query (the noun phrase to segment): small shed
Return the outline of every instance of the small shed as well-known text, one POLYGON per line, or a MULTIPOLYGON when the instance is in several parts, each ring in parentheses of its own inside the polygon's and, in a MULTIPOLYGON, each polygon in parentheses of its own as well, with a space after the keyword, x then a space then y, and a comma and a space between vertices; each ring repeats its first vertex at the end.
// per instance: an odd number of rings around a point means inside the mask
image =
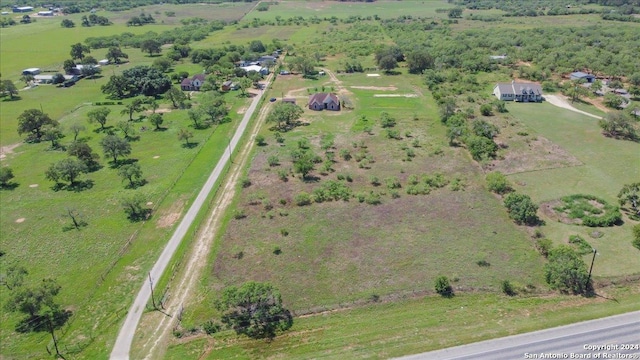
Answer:
POLYGON ((107 59, 101 59, 103 60, 99 60, 98 63, 100 65, 105 66, 103 65, 107 65, 109 64, 109 60, 107 59))
POLYGON ((21 7, 15 7, 11 10, 15 13, 26 13, 34 11, 34 8, 30 6, 25 6, 21 7))
POLYGON ((296 104, 296 99, 294 98, 284 98, 283 97, 282 102, 287 103, 296 104))
POLYGON ((54 12, 50 10, 48 11, 40 11, 36 14, 39 16, 54 16, 54 12))

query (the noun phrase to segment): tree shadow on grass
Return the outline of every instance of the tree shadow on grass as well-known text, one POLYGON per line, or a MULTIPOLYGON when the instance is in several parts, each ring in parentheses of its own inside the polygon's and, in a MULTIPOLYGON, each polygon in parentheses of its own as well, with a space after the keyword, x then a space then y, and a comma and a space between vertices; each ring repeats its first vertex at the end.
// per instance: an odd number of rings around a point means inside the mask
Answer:
POLYGON ((12 98, 8 97, 6 97, 1 101, 4 102, 9 102, 18 101, 22 99, 20 96, 16 95, 15 94, 12 98))
POLYGON ((191 142, 189 143, 184 143, 180 146, 187 149, 192 149, 198 146, 199 144, 199 142, 191 142))
POLYGON ((12 191, 13 190, 19 186, 19 183, 13 182, 7 182, 6 184, 0 185, 0 190, 8 190, 12 191))
POLYGON ((138 162, 138 159, 132 158, 129 158, 125 159, 120 159, 114 162, 115 161, 110 161, 109 163, 111 168, 115 169, 123 165, 133 164, 134 163, 138 162))
POLYGON ((81 181, 77 181, 73 183, 66 186, 66 190, 77 192, 79 192, 90 189, 94 186, 94 181, 90 179, 89 179, 81 181))
POLYGON ((146 208, 145 209, 141 209, 141 210, 134 213, 129 213, 127 217, 131 222, 137 222, 145 220, 147 220, 151 217, 152 209, 146 208))
POLYGON ((125 187, 127 189, 136 189, 145 185, 148 183, 146 179, 140 179, 142 180, 134 181, 132 185, 132 183, 128 183, 125 187))
POLYGON ((302 177, 302 181, 306 183, 316 183, 320 181, 321 179, 320 177, 307 174, 309 175, 302 177))
POLYGON ((93 130, 94 133, 102 133, 100 132, 107 133, 108 133, 115 127, 111 126, 105 126, 104 128, 100 127, 93 130))
POLYGON ((152 130, 155 132, 164 132, 168 130, 168 128, 166 127, 159 127, 152 130))
POLYGON ((62 228, 63 232, 66 232, 72 230, 78 230, 78 231, 87 226, 88 226, 88 223, 86 221, 80 220, 79 222, 78 220, 78 225, 70 224, 64 225, 62 228))

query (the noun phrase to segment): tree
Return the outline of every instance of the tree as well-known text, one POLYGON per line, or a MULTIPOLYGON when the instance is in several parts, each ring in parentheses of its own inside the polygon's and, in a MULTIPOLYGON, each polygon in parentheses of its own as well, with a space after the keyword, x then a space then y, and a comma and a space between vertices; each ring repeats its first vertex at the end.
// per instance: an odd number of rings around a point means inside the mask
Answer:
MULTIPOLYGON (((496 137, 500 132, 498 127, 483 120, 477 120, 473 122, 472 128, 475 135, 487 138, 488 139, 492 139, 496 137)), ((486 105, 490 106, 491 105, 485 104, 486 105)))
POLYGON ((108 59, 110 63, 120 64, 122 58, 127 59, 128 59, 128 55, 122 51, 120 47, 113 46, 108 49, 108 50, 106 54, 106 58, 108 59))
POLYGON ((384 128, 390 128, 395 126, 396 122, 395 118, 391 117, 388 112, 381 112, 380 121, 381 127, 384 128))
POLYGON ((209 121, 213 124, 218 124, 222 122, 222 118, 227 115, 228 110, 227 110, 225 101, 223 97, 219 94, 215 93, 208 93, 200 96, 200 103, 199 110, 205 115, 209 117, 209 121))
POLYGON ((280 102, 275 105, 273 109, 266 119, 267 122, 275 122, 280 130, 285 130, 289 128, 293 127, 294 123, 302 116, 303 112, 302 108, 295 104, 280 102))
POLYGON ((51 141, 51 148, 53 149, 57 149, 59 145, 57 141, 65 136, 63 134, 59 127, 51 125, 46 125, 42 127, 42 133, 44 140, 49 141, 51 141))
POLYGON ((599 125, 603 130, 604 135, 618 139, 625 139, 634 141, 638 139, 637 131, 629 116, 621 112, 615 112, 609 113, 603 119, 599 120, 599 125))
POLYGON ((252 42, 251 40, 249 47, 249 51, 255 53, 263 53, 267 50, 266 49, 263 43, 259 40, 253 40, 252 42))
POLYGON ((40 141, 42 136, 42 129, 45 125, 58 126, 59 124, 56 120, 52 120, 49 116, 38 109, 27 109, 18 118, 18 133, 21 135, 27 133, 29 134, 27 141, 40 141))
POLYGON ((73 60, 78 59, 80 60, 84 58, 85 54, 90 52, 90 48, 86 45, 81 44, 83 43, 78 43, 71 45, 71 49, 70 54, 73 60))
POLYGON ((15 96, 19 95, 18 94, 18 90, 13 81, 9 80, 2 80, 0 83, 0 95, 4 96, 8 94, 9 95, 11 100, 13 100, 15 96))
POLYGON ((639 250, 640 250, 640 224, 635 224, 632 231, 633 232, 633 236, 632 245, 639 250))
POLYGON ((314 168, 314 161, 315 155, 310 151, 305 151, 298 155, 294 154, 293 156, 294 160, 293 162, 294 168, 294 172, 302 174, 302 180, 306 179, 306 177, 314 168))
POLYGON ((150 209, 144 208, 143 205, 146 201, 144 196, 141 192, 136 192, 121 199, 121 204, 130 221, 138 221, 146 219, 150 213, 150 209))
POLYGON ((545 279, 552 289, 558 290, 564 293, 581 294, 587 294, 591 289, 591 285, 588 281, 588 273, 586 265, 579 254, 569 247, 565 245, 561 245, 549 251, 548 262, 545 266, 545 279))
POLYGON ((493 110, 491 105, 489 104, 484 104, 480 106, 480 111, 483 116, 492 116, 493 114, 493 110))
POLYGON ((94 65, 88 64, 90 65, 83 65, 81 69, 81 75, 88 78, 92 78, 96 75, 101 73, 102 72, 101 68, 94 65))
POLYGON ((497 146, 493 140, 484 136, 470 135, 465 138, 464 141, 473 159, 477 161, 488 159, 495 157, 497 146))
POLYGON ((74 141, 68 146, 67 151, 67 155, 75 157, 86 165, 89 171, 97 169, 99 166, 98 162, 99 158, 99 155, 95 153, 91 147, 87 143, 74 141))
POLYGON ((312 74, 314 71, 315 62, 313 58, 299 55, 287 60, 290 68, 293 71, 301 73, 305 76, 312 74))
MULTIPOLYGON (((80 228, 88 225, 87 222, 82 219, 81 215, 77 210, 69 208, 66 209, 66 214, 69 216, 72 221, 73 227, 77 230, 81 229, 80 228)), ((68 230, 68 227, 63 228, 68 230)))
POLYGON ((620 96, 613 94, 609 93, 604 96, 603 103, 608 107, 614 109, 620 109, 625 102, 625 99, 620 96))
POLYGON ((179 89, 176 87, 172 87, 165 93, 165 97, 171 101, 174 108, 178 108, 182 107, 186 99, 186 96, 183 91, 179 89))
POLYGON ((198 109, 189 109, 188 112, 188 116, 191 121, 193 121, 195 129, 199 129, 201 126, 200 121, 202 117, 202 112, 198 109))
POLYGON ((389 72, 394 69, 398 66, 397 63, 396 58, 391 55, 386 55, 379 59, 377 63, 378 67, 386 72, 389 72))
POLYGON ((593 93, 595 93, 602 90, 603 88, 603 84, 601 80, 595 80, 591 85, 591 87, 590 88, 593 93))
POLYGON ((134 188, 141 183, 142 175, 142 171, 139 164, 134 163, 132 164, 128 164, 124 165, 118 169, 118 175, 124 180, 129 180, 129 186, 127 187, 134 188))
POLYGON ((52 76, 52 84, 60 84, 64 83, 65 79, 64 75, 60 73, 57 73, 52 76))
POLYGON ((235 82, 238 86, 243 96, 246 95, 246 90, 251 87, 253 83, 252 79, 251 79, 247 77, 241 77, 243 78, 239 78, 235 79, 235 82))
POLYGON ((15 177, 11 168, 4 166, 0 166, 0 188, 5 188, 9 186, 10 185, 10 181, 15 177))
POLYGON ((155 69, 156 68, 162 72, 166 72, 170 69, 173 64, 171 60, 165 57, 161 57, 154 60, 154 61, 152 65, 155 69))
POLYGON ((126 140, 130 140, 133 136, 135 133, 135 129, 133 125, 130 121, 126 121, 122 120, 117 123, 117 128, 123 133, 124 137, 126 140))
POLYGON ((449 279, 445 276, 440 276, 436 278, 435 283, 435 289, 437 293, 444 297, 453 297, 454 295, 453 289, 450 284, 449 279))
POLYGON ((61 26, 65 28, 71 28, 75 27, 75 23, 72 21, 68 19, 65 19, 61 21, 61 26))
POLYGON ((72 124, 71 126, 70 124, 69 130, 74 134, 74 138, 73 140, 74 142, 77 141, 77 138, 81 132, 85 131, 86 129, 83 125, 77 124, 72 124))
POLYGON ((60 183, 60 180, 68 181, 71 186, 75 184, 76 180, 80 175, 88 172, 88 167, 81 161, 77 159, 73 158, 66 158, 55 163, 51 165, 45 174, 46 178, 57 183, 60 183))
POLYGON ((409 73, 415 74, 419 74, 428 69, 433 68, 434 61, 432 56, 425 50, 415 50, 410 52, 409 52, 406 58, 407 64, 409 69, 409 73))
POLYGON ((539 224, 540 221, 536 214, 538 206, 534 204, 530 197, 524 194, 510 193, 505 197, 504 204, 508 211, 510 217, 515 220, 517 224, 535 225, 539 224))
POLYGON ((137 66, 123 71, 122 75, 128 82, 130 87, 128 90, 130 96, 136 96, 141 94, 147 96, 156 96, 164 93, 171 88, 171 81, 167 76, 167 75, 155 68, 147 66, 137 66))
POLYGON ((60 353, 57 340, 55 336, 55 331, 63 326, 71 316, 72 312, 63 309, 55 302, 54 298, 59 292, 61 288, 54 279, 44 279, 40 285, 33 287, 19 286, 12 294, 10 299, 6 304, 6 310, 13 312, 20 312, 28 315, 18 323, 16 327, 16 332, 40 332, 45 331, 49 332, 52 337, 57 357, 64 358, 60 353))
POLYGON ((130 103, 124 106, 126 107, 120 111, 122 115, 128 114, 129 118, 129 121, 133 121, 133 114, 139 112, 144 111, 144 108, 145 109, 143 100, 139 98, 136 98, 130 103))
POLYGON ((128 79, 121 75, 112 75, 109 80, 108 83, 101 86, 101 91, 106 94, 107 94, 112 98, 121 99, 127 96, 127 94, 133 91, 132 86, 128 79))
POLYGON ((71 74, 74 70, 76 68, 76 64, 74 60, 72 59, 66 59, 63 64, 63 68, 66 74, 71 74))
POLYGON ((160 114, 158 114, 154 113, 149 116, 149 122, 156 127, 156 130, 161 130, 160 126, 163 122, 163 116, 160 114))
POLYGON ((93 56, 87 55, 89 56, 85 56, 82 60, 81 63, 85 65, 97 65, 98 63, 97 58, 96 60, 93 56))
POLYGON ((25 75, 23 75, 20 77, 21 81, 23 81, 27 87, 28 86, 32 83, 33 79, 34 81, 34 76, 29 74, 25 75))
POLYGON ((640 182, 636 182, 638 183, 625 184, 618 194, 617 196, 619 201, 620 206, 624 206, 629 205, 633 213, 632 217, 636 218, 636 219, 640 218, 640 182))
POLYGON ((585 82, 587 80, 583 79, 578 79, 580 80, 575 80, 570 83, 569 84, 568 92, 571 98, 572 103, 579 99, 581 97, 586 95, 587 93, 587 89, 583 86, 582 86, 585 82))
POLYGON ((283 307, 280 293, 271 284, 250 281, 239 287, 232 286, 225 289, 220 299, 215 303, 215 307, 223 313, 221 321, 233 329, 238 334, 242 334, 254 339, 273 339, 278 332, 285 331, 293 325, 293 318, 289 310, 283 307))
POLYGON ((1 274, 0 279, 0 283, 6 286, 8 290, 12 290, 21 286, 24 281, 24 277, 28 274, 27 270, 23 267, 18 265, 11 265, 7 267, 4 273, 5 274, 1 274))
POLYGON ((504 194, 511 191, 512 189, 505 175, 498 171, 492 172, 486 175, 487 188, 491 191, 498 194, 504 194))
POLYGON ((449 10, 448 15, 449 18, 460 18, 462 17, 463 9, 459 7, 457 7, 449 10))
POLYGON ((182 141, 183 139, 185 142, 185 146, 188 147, 190 146, 189 139, 193 137, 193 133, 185 129, 180 129, 177 136, 178 136, 178 139, 182 141))
POLYGON ((96 123, 100 124, 100 130, 104 131, 106 122, 111 111, 111 109, 104 107, 98 107, 98 108, 91 110, 87 113, 88 121, 90 124, 96 123))
POLYGON ((106 156, 113 158, 114 165, 118 165, 118 157, 122 157, 127 156, 131 154, 131 146, 129 142, 124 139, 118 137, 114 135, 106 135, 101 141, 101 145, 106 156))
POLYGON ((143 41, 140 45, 140 50, 144 52, 148 52, 151 57, 155 53, 159 54, 162 50, 161 48, 162 44, 158 41, 154 39, 148 39, 143 41))

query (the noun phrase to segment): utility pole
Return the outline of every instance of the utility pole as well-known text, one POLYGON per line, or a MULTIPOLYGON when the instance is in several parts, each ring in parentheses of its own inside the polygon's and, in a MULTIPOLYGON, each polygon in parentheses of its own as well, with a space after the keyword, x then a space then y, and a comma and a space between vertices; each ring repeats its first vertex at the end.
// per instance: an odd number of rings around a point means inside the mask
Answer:
POLYGON ((585 284, 585 288, 586 286, 587 288, 590 281, 593 268, 595 259, 597 252, 597 251, 594 247, 593 250, 593 255, 592 262, 590 268, 587 283, 585 284))
POLYGON ((149 279, 149 280, 151 291, 151 296, 152 302, 154 309, 158 309, 155 303, 155 299, 153 291, 153 283, 151 277, 150 272, 148 273, 149 279))

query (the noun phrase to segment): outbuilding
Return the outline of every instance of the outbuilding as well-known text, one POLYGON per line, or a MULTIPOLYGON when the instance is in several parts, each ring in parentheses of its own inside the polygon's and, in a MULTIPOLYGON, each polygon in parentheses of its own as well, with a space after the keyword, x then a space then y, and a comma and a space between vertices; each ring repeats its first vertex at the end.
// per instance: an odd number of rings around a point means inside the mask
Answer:
POLYGON ((21 7, 15 7, 11 10, 15 13, 26 13, 34 11, 34 8, 30 6, 25 6, 21 7))
POLYGON ((40 73, 41 72, 40 68, 29 68, 22 71, 22 75, 36 75, 40 73))
POLYGON ((583 79, 588 83, 593 83, 596 79, 595 75, 582 72, 575 72, 570 74, 570 80, 583 80, 583 79))

